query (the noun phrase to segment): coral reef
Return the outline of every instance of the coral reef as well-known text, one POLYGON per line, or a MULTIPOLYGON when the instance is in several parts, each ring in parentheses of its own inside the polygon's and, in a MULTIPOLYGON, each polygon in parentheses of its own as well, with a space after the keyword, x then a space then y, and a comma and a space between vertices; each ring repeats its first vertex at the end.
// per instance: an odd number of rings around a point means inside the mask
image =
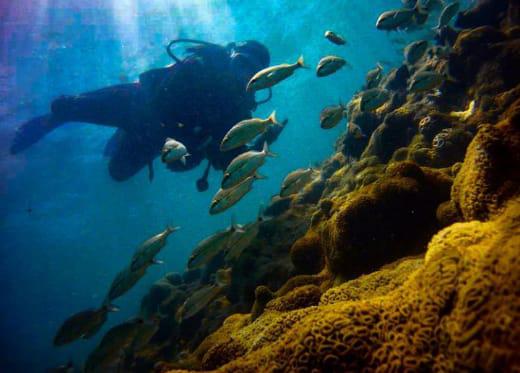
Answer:
POLYGON ((484 219, 498 212, 511 197, 520 194, 520 156, 519 152, 520 146, 520 100, 517 100, 504 115, 504 119, 497 125, 486 125, 482 126, 468 150, 465 161, 455 180, 452 192, 452 199, 465 220, 484 219))
POLYGON ((408 370, 413 371, 511 371, 520 368, 520 357, 517 350, 520 333, 520 278, 518 252, 520 241, 520 200, 516 199, 509 202, 504 212, 493 220, 486 222, 475 221, 455 224, 439 232, 431 241, 423 265, 416 259, 406 260, 389 269, 349 282, 324 294, 321 306, 283 313, 267 311, 254 322, 230 333, 233 343, 219 343, 212 347, 208 356, 234 356, 218 370, 224 372, 242 372, 260 370, 306 371, 314 369, 334 372, 352 371, 379 372, 408 370), (376 284, 383 282, 382 289, 376 284))
POLYGON ((433 169, 423 169, 411 162, 391 163, 387 168, 384 176, 372 184, 357 190, 323 226, 321 233, 321 239, 326 251, 327 263, 332 273, 347 279, 372 271, 385 264, 404 256, 416 254, 422 251, 429 239, 438 228, 436 217, 436 210, 439 204, 450 199, 451 178, 433 169))
POLYGON ((318 167, 320 175, 297 195, 282 198, 276 195, 266 208, 256 236, 232 264, 231 285, 192 318, 179 321, 175 317, 186 298, 208 284, 225 262, 219 255, 204 271, 187 271, 183 275, 169 274, 154 285, 142 303, 142 317, 161 316, 161 326, 145 348, 135 351, 134 371, 216 370, 220 372, 297 371, 336 372, 413 372, 520 371, 520 258, 520 80, 517 70, 520 65, 519 2, 484 0, 459 15, 456 22, 466 30, 443 30, 437 39, 454 47, 433 46, 426 57, 413 66, 404 65, 392 70, 374 84, 391 92, 391 99, 375 111, 361 111, 359 93, 347 106, 349 126, 336 142, 336 153, 318 167), (427 68, 445 77, 440 86, 440 92, 407 92, 412 75, 427 68))

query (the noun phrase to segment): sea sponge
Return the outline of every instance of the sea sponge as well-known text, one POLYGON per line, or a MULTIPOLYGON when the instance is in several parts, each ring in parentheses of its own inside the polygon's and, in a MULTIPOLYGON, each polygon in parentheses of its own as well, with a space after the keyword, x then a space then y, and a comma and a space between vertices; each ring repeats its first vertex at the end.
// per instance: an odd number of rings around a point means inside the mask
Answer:
POLYGON ((318 273, 323 268, 324 262, 323 253, 319 234, 310 228, 305 235, 297 240, 292 246, 290 250, 290 256, 297 273, 306 274, 311 274, 318 273))
POLYGON ((452 200, 466 221, 475 219, 484 220, 500 211, 506 201, 512 197, 520 193, 520 154, 518 150, 520 146, 520 100, 517 100, 513 106, 504 115, 505 119, 495 126, 489 125, 483 125, 469 146, 467 152, 464 163, 455 179, 452 191, 452 200))

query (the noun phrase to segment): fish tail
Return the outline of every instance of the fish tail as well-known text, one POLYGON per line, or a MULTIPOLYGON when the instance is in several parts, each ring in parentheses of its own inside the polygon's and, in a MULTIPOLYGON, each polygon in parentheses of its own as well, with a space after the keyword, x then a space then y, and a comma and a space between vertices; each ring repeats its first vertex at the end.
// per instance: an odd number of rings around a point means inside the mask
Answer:
POLYGON ((178 226, 172 226, 168 225, 166 229, 168 233, 172 233, 180 229, 180 227, 178 226))
POLYGON ((262 151, 266 156, 273 157, 277 157, 277 154, 269 151, 268 146, 268 142, 266 141, 265 140, 262 151))
POLYGON ((309 67, 305 65, 304 60, 304 59, 303 55, 300 55, 299 58, 298 58, 296 63, 297 67, 302 68, 309 68, 309 67))
POLYGON ((273 111, 269 116, 267 119, 268 122, 272 124, 279 125, 280 125, 276 117, 276 110, 273 110, 273 111))

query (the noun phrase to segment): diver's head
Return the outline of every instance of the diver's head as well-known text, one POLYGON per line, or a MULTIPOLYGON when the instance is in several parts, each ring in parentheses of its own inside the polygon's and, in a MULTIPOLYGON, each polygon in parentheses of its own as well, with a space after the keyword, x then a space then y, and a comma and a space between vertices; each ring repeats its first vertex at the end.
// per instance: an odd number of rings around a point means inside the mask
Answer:
POLYGON ((268 66, 270 62, 270 55, 268 50, 262 43, 252 40, 242 41, 244 42, 231 43, 227 45, 230 55, 232 67, 236 74, 240 75, 247 81, 257 72, 268 66))

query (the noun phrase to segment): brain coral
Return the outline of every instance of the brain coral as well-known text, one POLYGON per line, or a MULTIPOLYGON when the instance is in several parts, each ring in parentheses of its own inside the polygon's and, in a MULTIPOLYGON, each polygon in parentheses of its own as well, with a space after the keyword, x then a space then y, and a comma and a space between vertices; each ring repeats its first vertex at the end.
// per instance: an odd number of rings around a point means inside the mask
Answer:
MULTIPOLYGON (((235 341, 229 345, 229 350, 247 352, 217 369, 222 372, 282 371, 298 372, 303 371, 351 372, 427 371, 448 372, 475 371, 514 371, 520 369, 520 355, 517 350, 520 343, 520 260, 518 252, 520 245, 520 198, 511 201, 500 215, 487 222, 475 221, 455 224, 441 231, 431 240, 423 265, 414 271, 418 259, 403 261, 394 268, 395 273, 399 273, 398 267, 411 265, 408 272, 413 271, 402 285, 384 294, 353 301, 349 292, 333 301, 336 303, 286 312, 265 312, 254 322, 227 336, 235 341)), ((223 356, 227 355, 226 343, 222 343, 218 349, 223 356)), ((358 280, 369 282, 374 279, 367 276, 358 280)))
POLYGON ((422 168, 411 162, 390 163, 381 179, 351 194, 335 213, 321 228, 321 241, 326 250, 327 263, 331 273, 337 277, 352 278, 360 274, 372 271, 403 256, 416 254, 424 250, 427 242, 438 228, 436 209, 439 204, 449 199, 451 177, 431 169, 422 168))
POLYGON ((465 220, 478 219, 482 220, 499 211, 510 197, 520 194, 520 154, 518 150, 520 146, 520 99, 504 115, 505 120, 494 126, 488 125, 482 126, 468 148, 463 166, 455 179, 452 191, 452 199, 465 220))
POLYGON ((319 234, 310 229, 305 235, 297 240, 292 246, 290 252, 292 262, 298 273, 306 273, 310 274, 319 272, 323 266, 323 257, 319 234))

